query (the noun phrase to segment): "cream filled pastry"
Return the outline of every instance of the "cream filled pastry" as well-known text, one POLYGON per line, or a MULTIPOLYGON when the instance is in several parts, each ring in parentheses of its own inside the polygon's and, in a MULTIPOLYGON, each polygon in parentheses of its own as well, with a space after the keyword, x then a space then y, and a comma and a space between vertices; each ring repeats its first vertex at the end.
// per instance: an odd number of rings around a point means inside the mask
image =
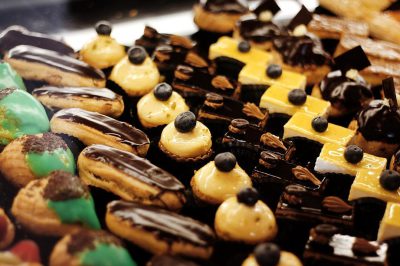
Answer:
POLYGON ((282 251, 276 244, 270 243, 264 243, 256 246, 253 253, 249 255, 245 261, 243 261, 242 266, 302 266, 302 264, 298 257, 292 253, 286 251, 282 251))
POLYGON ((153 91, 147 94, 140 99, 137 105, 138 117, 142 125, 147 128, 151 128, 168 124, 173 121, 180 113, 184 112, 189 111, 189 107, 186 104, 184 99, 178 93, 173 91, 171 86, 166 83, 160 83, 155 87, 153 91))
POLYGON ((104 69, 113 66, 119 62, 125 55, 125 47, 119 44, 116 40, 110 36, 112 30, 110 22, 105 21, 101 21, 96 24, 95 28, 98 35, 92 40, 84 45, 80 52, 80 59, 85 62, 92 66, 100 69, 104 69))
POLYGON ((215 218, 215 229, 218 237, 227 241, 242 242, 248 244, 255 244, 274 239, 278 230, 274 214, 265 203, 258 199, 259 197, 258 192, 252 188, 245 188, 238 193, 236 197, 230 197, 221 204, 216 213, 215 218))
POLYGON ((116 83, 119 86, 130 96, 140 96, 145 94, 152 90, 154 86, 158 84, 160 77, 160 75, 156 65, 147 54, 143 47, 137 46, 133 46, 128 50, 128 55, 122 58, 114 67, 112 71, 109 79, 116 83))
POLYGON ((212 153, 212 145, 211 134, 208 128, 200 122, 196 121, 196 117, 193 113, 188 111, 180 114, 176 117, 175 121, 168 124, 163 130, 159 144, 159 148, 168 156, 177 161, 182 161, 182 162, 203 160, 209 157, 212 153))
POLYGON ((192 190, 196 197, 207 203, 214 204, 221 204, 222 202, 230 197, 235 196, 241 189, 253 186, 250 178, 242 168, 237 163, 236 158, 231 152, 219 153, 215 158, 215 160, 210 162, 197 171, 196 172, 191 181, 192 190))

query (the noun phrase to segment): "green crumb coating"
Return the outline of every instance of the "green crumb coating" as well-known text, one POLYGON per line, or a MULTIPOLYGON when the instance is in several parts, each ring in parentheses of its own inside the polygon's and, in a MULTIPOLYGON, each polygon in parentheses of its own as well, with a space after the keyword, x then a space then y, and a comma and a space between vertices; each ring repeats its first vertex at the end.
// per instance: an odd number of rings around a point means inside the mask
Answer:
POLYGON ((37 178, 44 177, 48 175, 53 171, 58 170, 62 170, 74 174, 75 172, 75 162, 74 157, 70 149, 58 148, 52 151, 43 151, 42 153, 30 152, 26 154, 26 161, 31 170, 37 178))
POLYGON ((125 248, 111 244, 101 243, 97 243, 94 249, 89 250, 81 253, 80 259, 81 265, 88 266, 112 266, 116 265, 121 266, 138 266, 133 260, 128 252, 125 248))

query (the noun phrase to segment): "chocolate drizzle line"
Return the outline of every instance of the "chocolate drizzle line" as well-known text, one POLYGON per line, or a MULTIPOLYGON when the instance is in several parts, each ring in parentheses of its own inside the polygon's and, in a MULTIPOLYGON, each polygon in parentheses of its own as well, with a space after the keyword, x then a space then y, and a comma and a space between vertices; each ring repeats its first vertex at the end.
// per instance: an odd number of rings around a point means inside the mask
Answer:
POLYGON ((71 237, 67 245, 67 253, 74 255, 83 252, 87 250, 91 250, 95 249, 96 243, 100 243, 111 244, 117 246, 123 246, 120 240, 112 235, 104 231, 98 230, 94 231, 90 230, 81 230, 71 234, 71 237))
POLYGON ((187 217, 179 215, 178 214, 154 207, 141 205, 136 203, 123 201, 114 201, 108 204, 107 209, 108 213, 124 221, 128 221, 133 227, 137 227, 153 233, 160 239, 167 241, 170 244, 175 241, 189 242, 197 246, 208 247, 212 245, 215 239, 213 231, 206 225, 187 217))
POLYGON ((100 99, 113 100, 117 99, 121 97, 112 91, 106 88, 102 88, 80 87, 58 87, 47 86, 39 88, 33 90, 32 94, 36 96, 50 96, 63 97, 76 96, 85 98, 100 99))
POLYGON ((93 128, 103 133, 117 138, 120 143, 126 144, 134 148, 138 146, 145 145, 151 143, 145 133, 129 124, 95 112, 91 112, 76 108, 62 110, 56 113, 53 117, 80 124, 93 128))
POLYGON ((23 145, 22 152, 26 154, 27 153, 42 153, 47 151, 50 152, 60 148, 66 150, 69 148, 62 138, 52 133, 46 132, 48 133, 43 133, 42 136, 30 135, 26 136, 24 140, 23 145))
POLYGON ((149 161, 145 159, 128 152, 102 145, 92 145, 83 150, 82 154, 86 157, 96 161, 108 164, 120 171, 144 183, 169 191, 183 191, 185 187, 183 185, 180 181, 170 174, 162 169, 154 165, 149 161))
POLYGON ((62 201, 70 199, 85 197, 89 196, 89 192, 88 188, 84 185, 78 177, 64 171, 53 171, 48 178, 48 182, 44 190, 44 195, 43 193, 44 198, 54 201, 62 201))
POLYGON ((389 78, 385 79, 382 81, 382 85, 384 92, 385 98, 389 100, 389 104, 391 108, 394 112, 397 111, 398 107, 398 104, 396 96, 396 92, 394 82, 393 76, 389 78))
POLYGON ((303 24, 303 25, 307 26, 308 24, 312 19, 312 15, 304 5, 302 5, 301 9, 291 21, 287 27, 289 28, 287 29, 293 30, 298 26, 303 24))
POLYGON ((4 88, 6 89, 1 89, 0 92, 0 100, 1 100, 7 96, 11 94, 18 89, 14 88, 4 88))

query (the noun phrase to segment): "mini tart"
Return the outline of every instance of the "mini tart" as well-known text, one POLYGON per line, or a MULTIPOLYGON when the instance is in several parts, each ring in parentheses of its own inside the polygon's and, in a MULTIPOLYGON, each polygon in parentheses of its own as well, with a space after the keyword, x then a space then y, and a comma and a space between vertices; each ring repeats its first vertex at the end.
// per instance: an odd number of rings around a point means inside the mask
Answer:
POLYGON ((182 183, 169 173, 154 165, 150 161, 128 152, 101 145, 93 145, 84 149, 79 156, 78 163, 79 175, 86 184, 101 188, 111 192, 126 200, 138 202, 148 205, 153 205, 176 211, 182 208, 185 201, 184 190, 185 188, 182 183))
POLYGON ((49 130, 49 121, 43 106, 35 98, 25 91, 11 88, 0 89, 0 145, 5 145, 17 138, 29 134, 36 134, 46 132, 49 130))
POLYGON ((145 133, 129 124, 95 112, 91 112, 76 108, 72 108, 68 109, 64 109, 56 113, 51 120, 51 128, 52 132, 66 134, 77 138, 85 144, 87 145, 98 144, 102 144, 113 147, 118 149, 125 150, 144 157, 148 150, 150 143, 149 139, 145 133))
POLYGON ((175 127, 174 122, 169 123, 162 131, 160 140, 158 145, 161 151, 171 158, 179 162, 194 162, 198 161, 203 160, 211 156, 212 152, 212 145, 211 134, 208 128, 201 122, 197 121, 195 127, 190 132, 182 133, 178 131, 175 127))
POLYGON ((7 247, 13 242, 15 235, 15 227, 2 208, 0 208, 0 249, 3 249, 7 247))
POLYGON ((74 174, 75 172, 75 161, 72 153, 62 138, 52 133, 42 133, 44 134, 33 135, 29 135, 16 139, 8 145, 6 147, 0 155, 0 171, 7 180, 17 187, 22 187, 26 185, 32 180, 45 177, 55 170, 62 170, 74 174))
POLYGON ((187 106, 183 97, 176 92, 172 92, 172 94, 167 101, 163 101, 159 100, 155 97, 152 91, 141 98, 137 104, 138 117, 142 125, 146 128, 151 128, 165 125, 175 120, 176 116, 185 111, 189 111, 189 107, 187 106))
POLYGON ((147 56, 143 63, 136 65, 130 62, 127 56, 123 57, 114 67, 109 78, 119 86, 130 96, 141 96, 146 94, 152 90, 154 86, 158 84, 160 77, 157 67, 153 61, 147 56))
POLYGON ((106 88, 76 87, 59 87, 45 86, 33 90, 31 94, 50 110, 54 110, 72 108, 80 108, 89 111, 96 112, 113 117, 118 117, 124 112, 124 104, 122 96, 121 96, 106 88))
POLYGON ((104 35, 97 35, 94 39, 87 43, 83 47, 79 53, 81 60, 96 68, 103 69, 114 66, 116 64, 125 56, 125 47, 119 44, 115 39, 110 36, 104 35))
POLYGON ((96 230, 100 229, 100 224, 95 212, 93 200, 87 187, 81 182, 79 178, 63 171, 55 171, 46 178, 32 181, 25 187, 20 190, 14 200, 11 211, 15 218, 25 229, 38 235, 61 236, 78 230, 84 226, 90 229, 96 230))
POLYGON ((386 209, 383 217, 380 224, 378 234, 377 240, 380 242, 383 242, 390 239, 400 237, 400 225, 399 221, 400 217, 400 203, 387 202, 386 209))
POLYGON ((369 104, 369 102, 373 100, 373 93, 369 85, 358 73, 354 78, 342 73, 343 72, 338 70, 331 72, 317 85, 313 87, 312 96, 321 98, 331 103, 331 108, 330 117, 342 117, 348 115, 354 116, 361 109, 369 104))
POLYGON ((3 266, 42 266, 41 261, 39 248, 37 244, 31 240, 21 240, 15 244, 10 248, 6 251, 0 252, 0 264, 3 266))
POLYGON ((208 226, 190 218, 160 209, 130 202, 120 201, 112 201, 107 206, 106 223, 111 232, 125 239, 154 254, 159 255, 163 254, 176 255, 206 259, 210 257, 213 251, 213 243, 215 239, 214 233, 208 226))
POLYGON ((191 180, 191 185, 194 195, 202 201, 211 204, 221 204, 225 200, 237 194, 241 189, 253 186, 250 178, 242 168, 237 163, 231 171, 227 172, 220 171, 215 165, 214 161, 211 161, 197 171, 191 180))
MULTIPOLYGON (((275 265, 273 266, 301 266, 303 265, 297 256, 292 253, 285 251, 281 251, 280 253, 280 257, 279 262, 275 265)), ((263 265, 259 263, 253 254, 252 254, 247 257, 245 261, 243 261, 242 266, 263 266, 263 265)))
POLYGON ((55 246, 50 256, 49 266, 63 266, 67 265, 72 266, 105 266, 110 265, 131 266, 135 266, 137 265, 132 259, 128 251, 122 246, 122 242, 117 238, 110 234, 104 231, 95 231, 81 230, 64 236, 55 246))
POLYGON ((246 2, 241 0, 202 0, 194 6, 194 21, 197 26, 201 29, 206 31, 224 34, 232 31, 234 27, 237 20, 243 15, 249 12, 249 10, 246 2))
POLYGON ((278 230, 275 218, 273 213, 266 204, 259 200, 252 207, 238 201, 236 197, 230 197, 221 204, 218 209, 215 216, 215 229, 217 236, 223 240, 227 241, 242 242, 248 244, 256 244, 271 240, 276 236, 278 230))
POLYGON ((26 90, 26 88, 22 79, 18 74, 10 65, 10 64, 3 62, 4 63, 0 63, 0 90, 6 88, 17 88, 22 90, 26 90))

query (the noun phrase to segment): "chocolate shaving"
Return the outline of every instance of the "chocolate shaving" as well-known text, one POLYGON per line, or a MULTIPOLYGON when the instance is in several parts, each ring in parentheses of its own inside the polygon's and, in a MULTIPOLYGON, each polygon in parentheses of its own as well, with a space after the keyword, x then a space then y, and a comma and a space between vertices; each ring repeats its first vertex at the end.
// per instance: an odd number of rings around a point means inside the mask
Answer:
POLYGON ((309 22, 313 19, 312 15, 304 5, 302 5, 301 9, 291 21, 287 27, 291 30, 293 31, 296 27, 303 24, 303 25, 307 26, 309 22))
POLYGON ((22 152, 25 153, 42 153, 47 151, 50 152, 60 148, 65 150, 69 149, 66 143, 64 142, 62 138, 52 133, 46 132, 48 133, 43 133, 42 136, 31 135, 27 136, 24 143, 23 144, 22 152))
POLYGON ((393 77, 389 77, 391 78, 387 78, 382 81, 382 85, 384 92, 385 98, 388 99, 390 107, 394 112, 397 111, 398 107, 398 104, 396 95, 396 91, 393 77))
POLYGON ((195 53, 194 52, 190 52, 186 55, 185 62, 186 63, 197 68, 204 68, 208 67, 208 63, 201 57, 195 53))
POLYGON ((266 114, 263 113, 258 106, 257 106, 253 103, 248 103, 250 102, 246 103, 243 106, 242 112, 249 117, 253 117, 261 121, 264 120, 266 114))
POLYGON ((118 246, 122 246, 122 242, 117 238, 112 235, 100 230, 94 231, 85 230, 81 230, 76 232, 72 234, 70 239, 67 245, 67 253, 74 255, 80 253, 86 250, 93 250, 97 243, 101 243, 112 244, 118 246))
POLYGON ((78 177, 64 171, 55 171, 50 174, 48 179, 48 183, 44 189, 44 195, 43 193, 44 198, 54 201, 62 201, 70 199, 85 197, 89 196, 89 190, 81 181, 78 177))
POLYGON ((354 244, 353 242, 352 250, 354 254, 364 256, 374 256, 378 250, 379 248, 378 246, 373 244, 367 240, 362 238, 356 238, 354 244))
POLYGON ((269 11, 274 15, 280 11, 281 10, 275 0, 262 0, 252 12, 258 15, 256 16, 259 16, 261 12, 269 11))
POLYGON ((306 181, 310 181, 312 183, 317 186, 321 185, 321 181, 313 174, 306 168, 301 166, 296 166, 296 167, 292 169, 292 172, 295 177, 300 180, 306 181))
POLYGON ((336 57, 334 60, 336 67, 337 68, 341 70, 343 75, 345 75, 346 74, 348 70, 353 69, 360 71, 370 66, 371 64, 367 56, 361 46, 359 45, 336 57))
POLYGON ((171 45, 175 46, 179 46, 188 49, 190 49, 194 47, 194 43, 189 39, 185 37, 177 35, 170 35, 169 37, 171 45))
POLYGON ((260 142, 265 145, 274 148, 280 148, 286 151, 287 149, 280 139, 276 136, 268 132, 265 132, 260 138, 260 142))
POLYGON ((218 89, 220 89, 224 91, 226 90, 230 90, 234 89, 234 87, 230 82, 227 77, 219 75, 213 78, 211 82, 212 86, 218 89))
POLYGON ((338 197, 334 196, 327 196, 329 197, 325 197, 322 202, 322 207, 326 210, 330 212, 341 214, 349 212, 354 208, 343 200, 338 197))

